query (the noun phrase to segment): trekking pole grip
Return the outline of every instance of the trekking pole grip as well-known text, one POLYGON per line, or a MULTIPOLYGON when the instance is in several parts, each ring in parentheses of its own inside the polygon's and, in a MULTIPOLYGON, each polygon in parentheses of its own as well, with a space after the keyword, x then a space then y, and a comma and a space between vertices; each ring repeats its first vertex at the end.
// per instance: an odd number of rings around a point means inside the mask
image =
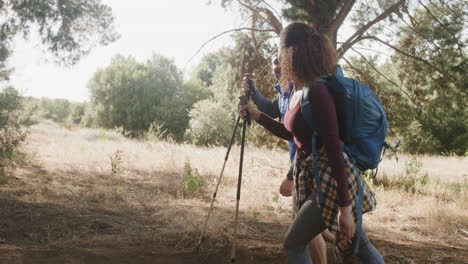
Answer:
MULTIPOLYGON (((241 106, 248 104, 248 96, 246 95, 241 95, 240 97, 239 95, 240 105, 243 105, 241 106)), ((249 126, 251 123, 250 113, 247 110, 247 114, 245 118, 244 118, 247 122, 249 126)))

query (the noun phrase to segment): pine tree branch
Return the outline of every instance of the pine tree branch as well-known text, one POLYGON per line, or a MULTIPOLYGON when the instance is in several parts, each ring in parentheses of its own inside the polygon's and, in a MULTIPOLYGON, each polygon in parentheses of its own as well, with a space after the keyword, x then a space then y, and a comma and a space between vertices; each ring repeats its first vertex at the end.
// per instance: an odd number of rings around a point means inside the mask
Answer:
POLYGON ((367 75, 366 75, 360 70, 352 64, 344 57, 341 58, 357 73, 364 79, 365 83, 372 83, 371 80, 367 79, 367 75))
POLYGON ((335 19, 334 20, 331 24, 329 28, 329 33, 338 31, 338 30, 341 26, 356 2, 356 0, 346 0, 335 19))
POLYGON ((390 7, 381 14, 371 21, 364 26, 362 27, 349 38, 345 42, 338 50, 339 59, 340 58, 341 58, 351 46, 352 45, 350 45, 353 40, 361 35, 365 32, 371 27, 375 24, 379 22, 387 17, 392 13, 396 11, 406 0, 399 0, 399 1, 390 7))
POLYGON ((442 70, 428 61, 419 57, 416 56, 408 53, 394 46, 389 43, 378 38, 374 36, 369 36, 369 38, 374 40, 390 48, 391 48, 397 52, 406 56, 414 59, 418 61, 422 62, 431 68, 435 70, 441 74, 446 81, 450 82, 451 77, 450 74, 442 70))
POLYGON ((228 33, 235 32, 244 31, 242 30, 247 30, 261 32, 274 32, 274 30, 272 29, 260 29, 245 27, 240 27, 242 28, 237 28, 225 31, 218 34, 207 41, 200 46, 200 47, 188 61, 191 61, 207 44, 219 37, 228 33))
POLYGON ((416 30, 416 28, 420 23, 410 14, 408 10, 404 10, 406 11, 403 11, 409 18, 411 22, 411 26, 402 16, 398 16, 403 23, 410 29, 419 36, 431 43, 432 45, 436 50, 439 55, 441 55, 441 49, 433 40, 426 36, 422 33, 420 31, 416 30))
POLYGON ((397 84, 393 81, 389 79, 389 78, 378 70, 373 64, 369 62, 365 56, 358 51, 353 48, 351 48, 353 51, 360 55, 363 60, 376 72, 386 80, 393 85, 400 91, 406 95, 412 102, 413 100, 413 99, 410 94, 397 84))
MULTIPOLYGON (((438 1, 454 14, 458 17, 463 18, 461 19, 465 22, 468 22, 464 19, 464 15, 463 15, 456 11, 451 8, 448 4, 443 1, 438 1)), ((443 11, 442 10, 434 5, 439 11, 443 11)), ((464 13, 466 12, 462 10, 463 14, 464 13)))
POLYGON ((423 7, 430 16, 448 32, 449 32, 456 41, 459 52, 461 57, 464 58, 464 53, 458 40, 460 38, 457 38, 453 32, 443 23, 430 11, 430 9, 419 0, 418 1, 423 7))

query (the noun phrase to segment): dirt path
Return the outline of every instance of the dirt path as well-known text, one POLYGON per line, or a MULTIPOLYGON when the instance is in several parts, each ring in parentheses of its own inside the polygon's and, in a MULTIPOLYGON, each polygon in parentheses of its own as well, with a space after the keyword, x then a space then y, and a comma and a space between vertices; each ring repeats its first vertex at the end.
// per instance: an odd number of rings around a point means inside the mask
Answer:
MULTIPOLYGON (((199 149, 165 143, 150 150, 137 142, 123 141, 91 141, 81 134, 49 128, 35 132, 28 148, 31 157, 10 174, 6 180, 0 184, 0 264, 19 263, 49 264, 100 263, 159 263, 163 264, 184 263, 210 264, 229 263, 231 254, 235 197, 237 166, 231 165, 222 186, 223 190, 217 200, 205 239, 197 252, 194 248, 209 207, 219 164, 205 164, 205 187, 195 199, 189 199, 183 194, 184 188, 182 182, 183 162, 174 161, 180 157, 190 156, 191 161, 202 160, 197 165, 202 173, 202 164, 220 154, 209 149, 199 149), (107 168, 110 156, 117 145, 126 153, 125 175, 112 175, 107 168), (151 160, 143 165, 137 162, 151 160), (61 146, 71 146, 67 150, 61 146)), ((448 210, 436 219, 452 229, 439 229, 445 225, 428 228, 427 223, 423 224, 424 216, 397 219, 403 210, 411 217, 415 208, 398 200, 409 201, 403 192, 380 192, 381 195, 388 194, 380 208, 390 208, 367 218, 364 226, 369 237, 388 263, 427 264, 468 263, 468 242, 453 230, 467 230, 464 214, 459 216, 448 210), (452 230, 451 234, 440 230, 452 230)), ((282 178, 273 173, 270 165, 250 165, 250 170, 246 171, 245 184, 240 215, 236 263, 278 264, 287 262, 281 243, 290 222, 290 201, 281 200, 276 191, 282 178)), ((329 263, 336 263, 332 249, 329 245, 328 251, 329 263)), ((271 154, 266 161, 276 164, 271 154)), ((247 163, 253 161, 251 157, 246 159, 247 163)))
MULTIPOLYGON (((13 178, 0 194, 0 263, 114 263, 159 263, 163 264, 188 263, 230 263, 232 241, 230 228, 232 223, 216 222, 216 218, 225 221, 235 214, 232 209, 216 208, 217 215, 211 224, 221 226, 220 232, 209 233, 197 252, 193 247, 197 242, 199 228, 191 229, 187 224, 173 223, 167 220, 180 217, 202 219, 208 204, 201 210, 202 214, 198 214, 199 208, 184 206, 169 208, 163 204, 157 208, 150 209, 120 202, 118 209, 108 207, 84 200, 79 203, 70 199, 70 194, 64 194, 48 198, 51 201, 25 202, 24 197, 30 195, 35 187, 26 181, 13 178), (63 195, 66 195, 67 203, 52 203, 64 199, 63 195), (168 218, 160 217, 169 214, 168 218)), ((287 229, 287 222, 272 221, 274 213, 262 213, 263 217, 253 218, 241 214, 241 232, 238 239, 236 263, 288 263, 281 247, 283 236, 287 229)), ((384 257, 386 263, 468 263, 468 252, 467 248, 453 247, 432 242, 402 240, 398 237, 380 233, 376 230, 368 230, 369 236, 384 257)), ((329 263, 336 263, 332 248, 328 247, 329 263)), ((43 190, 49 196, 54 195, 43 190)), ((133 182, 137 187, 139 182, 133 182)))

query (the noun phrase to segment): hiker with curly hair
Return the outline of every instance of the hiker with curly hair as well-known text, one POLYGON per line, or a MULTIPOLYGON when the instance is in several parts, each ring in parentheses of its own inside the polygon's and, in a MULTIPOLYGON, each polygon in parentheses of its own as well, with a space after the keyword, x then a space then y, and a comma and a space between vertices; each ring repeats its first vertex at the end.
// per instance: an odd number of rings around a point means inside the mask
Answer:
MULTIPOLYGON (((250 95, 254 103, 258 108, 262 112, 273 118, 278 118, 281 122, 284 118, 289 100, 290 93, 292 90, 292 83, 290 83, 288 88, 283 92, 278 82, 274 88, 278 92, 278 96, 273 100, 266 99, 257 88, 255 80, 249 76, 245 76, 242 83, 242 89, 244 93, 250 95)), ((294 161, 296 153, 296 146, 294 140, 288 141, 289 154, 291 165, 286 177, 282 182, 279 189, 280 195, 287 197, 293 197, 293 219, 297 210, 295 210, 296 196, 294 190, 293 173, 294 165, 294 161)), ((334 236, 327 230, 323 230, 322 236, 318 236, 309 242, 309 250, 312 255, 314 263, 319 263, 326 262, 326 249, 325 240, 332 243, 334 240, 334 236)), ((278 50, 276 49, 272 52, 271 61, 271 70, 277 81, 279 81, 281 76, 281 69, 278 56, 278 50)))
POLYGON ((297 149, 294 177, 297 194, 297 214, 284 239, 284 247, 291 263, 312 263, 311 258, 306 249, 306 244, 327 228, 336 233, 335 248, 344 263, 352 263, 359 259, 364 263, 383 263, 382 257, 369 240, 360 224, 356 224, 358 219, 358 211, 364 213, 375 210, 376 203, 375 195, 356 170, 351 160, 341 147, 337 109, 332 95, 325 84, 318 79, 322 76, 336 73, 337 57, 336 51, 329 39, 307 24, 295 22, 286 27, 280 34, 281 87, 287 87, 292 80, 293 88, 283 122, 278 122, 249 104, 239 106, 240 115, 244 117, 249 112, 251 118, 275 135, 286 140, 294 139, 297 149), (317 165, 318 172, 316 177, 311 155, 313 130, 308 126, 301 112, 300 103, 304 87, 309 87, 308 101, 310 105, 320 132, 316 144, 318 152, 317 165), (353 194, 362 193, 362 202, 353 194), (354 248, 359 250, 354 254, 354 248))

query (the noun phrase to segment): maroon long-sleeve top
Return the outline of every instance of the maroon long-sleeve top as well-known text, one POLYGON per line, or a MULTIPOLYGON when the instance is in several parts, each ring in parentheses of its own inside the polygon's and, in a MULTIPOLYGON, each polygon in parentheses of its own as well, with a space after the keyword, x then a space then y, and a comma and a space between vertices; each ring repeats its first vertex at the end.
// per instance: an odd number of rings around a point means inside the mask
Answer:
MULTIPOLYGON (((315 120, 318 126, 320 135, 317 141, 317 147, 319 148, 324 145, 332 175, 335 181, 339 203, 342 207, 350 205, 350 200, 348 190, 347 176, 340 142, 337 117, 335 107, 334 99, 324 84, 318 82, 309 92, 309 99, 314 115, 315 120)), ((257 122, 275 135, 288 141, 294 139, 297 149, 298 160, 302 160, 311 154, 312 148, 312 131, 305 122, 300 109, 300 103, 297 103, 294 107, 288 108, 284 117, 284 123, 279 122, 262 113, 257 122)))

